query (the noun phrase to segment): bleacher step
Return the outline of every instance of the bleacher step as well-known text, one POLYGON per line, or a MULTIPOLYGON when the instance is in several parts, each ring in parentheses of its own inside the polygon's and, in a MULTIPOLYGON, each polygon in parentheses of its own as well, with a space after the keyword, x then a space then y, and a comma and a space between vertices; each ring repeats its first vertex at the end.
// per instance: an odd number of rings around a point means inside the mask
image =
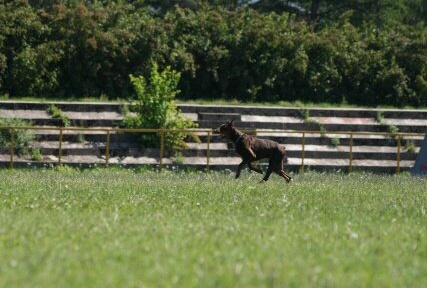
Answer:
MULTIPOLYGON (((413 165, 427 126, 427 110, 371 109, 285 108, 284 107, 203 105, 184 105, 178 106, 186 116, 198 122, 200 128, 213 129, 229 120, 234 120, 237 127, 250 130, 260 138, 269 138, 284 144, 287 148, 288 156, 288 165, 291 170, 299 170, 304 154, 304 164, 309 169, 329 170, 334 169, 348 169, 350 156, 350 144, 353 144, 351 153, 352 165, 354 169, 382 171, 395 171, 399 157, 400 169, 407 170, 413 165), (405 136, 400 139, 396 138, 392 131, 417 133, 417 135, 405 136), (318 131, 322 129, 322 133, 304 133, 304 140, 302 131, 318 131), (350 138, 350 131, 355 132, 350 138), (356 134, 363 131, 364 135, 356 134), (304 141, 304 151, 301 145, 304 141), (303 120, 304 115, 309 117, 303 120)), ((57 163, 59 151, 59 131, 47 130, 51 127, 61 125, 60 120, 52 118, 47 111, 51 105, 55 105, 70 119, 72 126, 104 129, 117 126, 123 120, 126 103, 73 103, 61 102, 47 103, 0 101, 0 118, 18 118, 30 120, 36 126, 46 126, 46 130, 35 131, 38 142, 33 145, 40 150, 46 163, 50 165, 57 163)), ((226 143, 214 134, 210 138, 210 152, 207 151, 207 133, 201 133, 201 143, 188 143, 188 148, 177 153, 164 152, 163 165, 187 166, 198 168, 204 168, 209 153, 211 169, 235 169, 240 160, 235 152, 231 143, 226 143)), ((107 135, 106 131, 72 131, 64 128, 62 138, 62 163, 77 165, 105 164, 106 141, 107 135)), ((144 149, 134 142, 134 138, 129 134, 111 132, 110 137, 110 165, 159 165, 159 149, 144 149)), ((15 155, 16 165, 45 165, 31 160, 29 155, 15 155)), ((8 147, 0 147, 0 165, 8 166, 10 158, 8 147)))

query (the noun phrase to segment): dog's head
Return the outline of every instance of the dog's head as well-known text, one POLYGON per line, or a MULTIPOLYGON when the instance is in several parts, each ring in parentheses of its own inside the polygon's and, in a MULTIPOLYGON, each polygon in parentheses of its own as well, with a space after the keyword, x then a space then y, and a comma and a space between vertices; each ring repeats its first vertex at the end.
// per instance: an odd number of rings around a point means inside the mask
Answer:
POLYGON ((218 128, 214 129, 213 128, 213 133, 218 134, 219 134, 221 138, 230 139, 231 139, 232 135, 236 133, 235 132, 234 121, 227 121, 227 123, 220 125, 218 128))

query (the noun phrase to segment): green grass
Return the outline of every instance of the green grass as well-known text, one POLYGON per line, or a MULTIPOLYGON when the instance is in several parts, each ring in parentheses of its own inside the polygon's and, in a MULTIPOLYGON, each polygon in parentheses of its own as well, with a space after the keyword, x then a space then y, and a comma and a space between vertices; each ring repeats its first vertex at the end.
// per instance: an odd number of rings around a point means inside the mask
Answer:
MULTIPOLYGON (((270 106, 279 107, 313 108, 363 108, 394 109, 406 109, 425 110, 427 107, 421 106, 410 106, 398 107, 387 105, 379 105, 375 106, 363 105, 358 105, 346 103, 316 102, 288 101, 264 102, 244 102, 236 100, 222 99, 203 99, 185 100, 177 98, 177 103, 182 104, 216 105, 254 106, 262 106, 266 107, 270 106)), ((72 97, 63 98, 47 97, 33 97, 29 96, 15 97, 11 97, 7 95, 0 95, 0 101, 24 101, 45 102, 49 103, 58 101, 63 102, 79 102, 118 103, 126 104, 131 102, 133 100, 125 98, 110 99, 105 95, 98 97, 78 97, 80 98, 72 97)))
POLYGON ((231 173, 140 172, 131 170, 103 169, 79 171, 68 169, 44 169, 40 170, 0 170, 0 287, 421 287, 427 283, 427 214, 427 179, 413 178, 409 175, 387 176, 354 173, 350 175, 310 173, 295 176, 295 182, 288 185, 276 175, 265 184, 258 184, 260 176, 246 172, 236 181, 231 173))

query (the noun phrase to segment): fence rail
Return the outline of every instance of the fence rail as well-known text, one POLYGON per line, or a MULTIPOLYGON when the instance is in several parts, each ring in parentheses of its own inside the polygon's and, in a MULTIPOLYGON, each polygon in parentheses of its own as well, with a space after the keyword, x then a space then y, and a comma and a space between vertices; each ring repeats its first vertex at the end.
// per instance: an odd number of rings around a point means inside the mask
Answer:
MULTIPOLYGON (((57 164, 62 165, 62 148, 64 131, 89 132, 104 132, 106 137, 105 164, 108 167, 110 159, 110 138, 112 133, 160 133, 160 147, 159 168, 162 169, 165 149, 164 140, 165 133, 196 133, 200 136, 205 135, 207 136, 206 170, 209 171, 210 165, 211 140, 213 131, 210 129, 185 129, 181 130, 167 129, 133 129, 111 128, 94 128, 72 127, 51 127, 29 126, 1 126, 0 131, 8 130, 11 136, 9 146, 10 156, 9 167, 14 168, 15 132, 17 130, 28 130, 59 131, 58 157, 57 164)), ((262 133, 263 135, 274 134, 278 135, 293 134, 301 135, 301 157, 300 172, 304 172, 305 162, 305 153, 306 139, 308 134, 313 135, 319 135, 319 137, 326 135, 347 135, 350 140, 348 155, 348 170, 352 172, 353 164, 353 136, 379 136, 390 137, 390 133, 382 132, 365 132, 343 131, 312 131, 308 130, 304 131, 284 130, 252 129, 241 130, 246 133, 250 133, 255 135, 262 133)), ((401 140, 405 137, 424 137, 423 133, 401 133, 399 132, 392 135, 397 141, 396 150, 396 173, 400 173, 401 151, 402 151, 401 140)))

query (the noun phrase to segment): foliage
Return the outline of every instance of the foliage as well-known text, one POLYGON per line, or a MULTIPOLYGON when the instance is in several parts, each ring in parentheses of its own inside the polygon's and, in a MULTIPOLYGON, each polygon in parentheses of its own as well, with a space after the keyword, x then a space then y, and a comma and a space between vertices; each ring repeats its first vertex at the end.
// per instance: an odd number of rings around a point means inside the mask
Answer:
POLYGON ((388 124, 384 124, 384 112, 380 110, 376 112, 375 120, 378 124, 382 124, 389 135, 390 138, 396 138, 397 133, 399 132, 399 128, 397 126, 388 124))
POLYGON ((63 166, 54 169, 0 170, 0 223, 2 228, 0 246, 0 287, 24 287, 29 285, 40 287, 297 287, 420 287, 427 281, 426 210, 427 197, 426 190, 427 180, 404 175, 343 174, 313 173, 297 175, 293 184, 286 186, 277 176, 261 186, 248 174, 242 175, 242 181, 236 181, 232 174, 221 172, 202 173, 136 172, 131 170, 103 169, 81 171, 63 166))
POLYGON ((48 109, 48 112, 53 118, 58 119, 60 120, 61 126, 65 127, 69 127, 71 124, 71 122, 69 118, 65 115, 61 109, 54 105, 50 105, 48 109))
POLYGON ((391 138, 396 138, 397 133, 399 132, 399 128, 397 126, 393 125, 386 125, 386 128, 387 132, 391 138))
POLYGON ((336 137, 332 137, 331 139, 330 137, 330 146, 334 148, 335 148, 340 145, 341 141, 340 143, 340 138, 336 137))
MULTIPOLYGON (((25 154, 28 152, 31 143, 35 140, 35 136, 33 132, 29 130, 21 129, 0 129, 0 148, 9 148, 11 144, 12 138, 12 132, 13 134, 13 141, 14 147, 18 149, 18 153, 25 154)), ((24 127, 31 126, 30 122, 24 120, 11 118, 0 118, 0 127, 24 127)))
POLYGON ((202 1, 192 0, 174 1, 141 0, 127 1, 34 1, 20 0, 16 1, 0 1, 0 93, 12 97, 22 96, 89 97, 127 98, 133 96, 133 86, 129 83, 128 74, 150 76, 151 63, 158 63, 161 69, 168 67, 181 73, 179 85, 181 99, 218 99, 266 102, 291 101, 344 103, 371 106, 382 105, 405 106, 427 106, 427 40, 425 0, 345 0, 257 1, 228 1, 216 0, 202 1))
POLYGON ((38 148, 33 148, 31 151, 31 160, 35 161, 39 161, 43 160, 43 156, 41 150, 38 148))
POLYGON ((303 122, 309 121, 310 115, 310 110, 309 110, 305 108, 301 108, 299 111, 299 118, 303 120, 305 121, 303 122))
POLYGON ((414 140, 412 139, 410 139, 405 141, 404 149, 409 153, 415 153, 416 151, 417 146, 416 145, 414 140))
POLYGON ((379 109, 376 113, 375 121, 379 124, 383 123, 384 117, 384 112, 380 110, 379 109))
MULTIPOLYGON (((129 115, 124 119, 123 126, 127 128, 169 129, 175 130, 183 130, 196 127, 196 123, 184 117, 182 113, 177 109, 175 101, 176 95, 180 92, 177 87, 180 77, 180 73, 175 71, 168 67, 159 73, 157 64, 153 64, 153 66, 148 84, 143 76, 139 76, 129 75, 135 90, 138 103, 135 111, 137 115, 129 115)), ((172 132, 164 134, 164 142, 166 147, 173 150, 185 147, 185 138, 192 133, 184 132, 172 132)), ((147 147, 154 147, 158 146, 160 141, 158 133, 144 133, 140 136, 142 139, 142 144, 147 147)))

